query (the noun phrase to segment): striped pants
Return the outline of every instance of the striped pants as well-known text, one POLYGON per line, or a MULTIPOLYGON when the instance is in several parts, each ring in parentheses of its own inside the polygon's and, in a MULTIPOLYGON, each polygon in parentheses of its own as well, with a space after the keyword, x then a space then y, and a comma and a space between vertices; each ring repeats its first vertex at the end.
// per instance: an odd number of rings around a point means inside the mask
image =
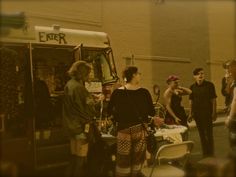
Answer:
POLYGON ((136 177, 140 173, 142 166, 143 162, 145 161, 146 153, 146 143, 145 141, 146 133, 142 125, 140 124, 118 131, 117 138, 117 149, 116 170, 116 177, 136 177))

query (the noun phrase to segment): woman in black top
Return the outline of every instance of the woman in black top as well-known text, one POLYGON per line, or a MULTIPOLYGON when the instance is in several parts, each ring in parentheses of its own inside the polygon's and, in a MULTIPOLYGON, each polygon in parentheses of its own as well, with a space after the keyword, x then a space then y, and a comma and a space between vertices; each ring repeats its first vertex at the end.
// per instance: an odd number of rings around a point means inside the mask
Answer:
POLYGON ((180 124, 185 126, 188 127, 187 122, 187 116, 185 112, 184 108, 181 104, 183 94, 184 95, 190 95, 192 91, 190 89, 183 87, 179 86, 179 78, 176 76, 172 75, 168 77, 167 81, 168 87, 164 93, 164 99, 167 111, 167 114, 165 119, 165 123, 168 124, 180 124))
MULTIPOLYGON (((145 159, 146 146, 145 139, 146 133, 142 123, 147 123, 148 119, 148 116, 154 116, 155 112, 151 96, 148 90, 144 88, 141 88, 139 84, 140 80, 140 74, 137 67, 131 66, 125 69, 123 73, 123 77, 126 82, 125 85, 113 91, 108 107, 109 114, 112 114, 115 120, 118 124, 117 145, 117 152, 116 173, 116 177, 123 176, 130 176, 134 177, 139 175, 142 165, 145 159)), ((163 123, 160 118, 154 118, 154 122, 159 125, 163 123)))

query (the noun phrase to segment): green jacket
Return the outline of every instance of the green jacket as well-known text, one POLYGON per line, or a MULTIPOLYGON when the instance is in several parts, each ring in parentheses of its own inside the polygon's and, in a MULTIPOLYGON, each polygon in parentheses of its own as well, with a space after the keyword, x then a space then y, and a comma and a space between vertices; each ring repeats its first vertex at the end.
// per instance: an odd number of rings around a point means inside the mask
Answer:
POLYGON ((87 90, 83 84, 82 81, 78 81, 72 78, 72 79, 68 81, 64 89, 63 110, 63 118, 65 126, 68 130, 71 136, 82 133, 84 130, 84 125, 89 122, 95 117, 96 113, 94 105, 96 105, 95 104, 91 95, 87 90))

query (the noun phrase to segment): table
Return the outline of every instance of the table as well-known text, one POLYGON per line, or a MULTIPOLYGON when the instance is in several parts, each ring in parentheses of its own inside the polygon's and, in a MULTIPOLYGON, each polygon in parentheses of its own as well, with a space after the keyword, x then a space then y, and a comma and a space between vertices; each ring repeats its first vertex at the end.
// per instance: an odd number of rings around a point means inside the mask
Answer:
MULTIPOLYGON (((159 147, 163 145, 162 143, 165 142, 162 140, 166 140, 172 143, 183 142, 181 141, 187 140, 185 136, 186 132, 187 134, 188 129, 187 127, 180 125, 166 125, 162 128, 156 129, 155 137, 156 137, 159 143, 158 144, 159 147)), ((103 139, 108 145, 112 147, 114 145, 115 147, 116 141, 116 137, 110 134, 102 134, 102 137, 103 139)), ((146 152, 146 159, 144 163, 144 166, 150 164, 152 164, 153 160, 153 154, 146 152)), ((115 160, 115 154, 114 156, 114 162, 115 160)))
POLYGON ((165 128, 156 129, 155 137, 159 138, 157 139, 167 140, 174 143, 181 142, 185 140, 187 140, 186 134, 188 130, 188 128, 184 126, 180 125, 166 125, 165 128))

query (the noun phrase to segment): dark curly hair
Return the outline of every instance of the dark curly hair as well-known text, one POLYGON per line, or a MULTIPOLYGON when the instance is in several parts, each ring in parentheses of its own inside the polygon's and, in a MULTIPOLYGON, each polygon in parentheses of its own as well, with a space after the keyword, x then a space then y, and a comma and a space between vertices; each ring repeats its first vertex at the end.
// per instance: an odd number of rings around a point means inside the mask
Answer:
POLYGON ((194 75, 198 75, 199 72, 204 70, 202 69, 204 68, 198 67, 200 68, 195 68, 193 71, 193 75, 196 76, 194 75))
POLYGON ((132 80, 133 76, 133 74, 139 73, 138 72, 138 68, 134 66, 128 66, 128 68, 127 66, 123 72, 123 79, 128 83, 132 80))

